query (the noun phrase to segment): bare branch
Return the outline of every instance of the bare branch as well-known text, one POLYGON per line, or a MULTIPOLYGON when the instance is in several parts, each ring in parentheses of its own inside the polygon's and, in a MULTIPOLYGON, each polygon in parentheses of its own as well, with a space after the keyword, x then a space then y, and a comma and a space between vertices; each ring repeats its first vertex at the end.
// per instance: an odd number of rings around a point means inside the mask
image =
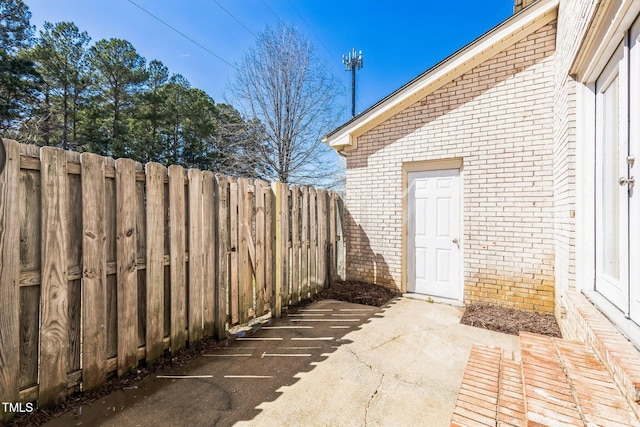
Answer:
POLYGON ((263 124, 265 133, 262 151, 270 178, 285 182, 310 184, 334 179, 340 169, 336 155, 321 142, 320 137, 338 124, 339 110, 336 100, 341 91, 340 85, 316 59, 312 45, 294 28, 281 24, 275 29, 267 28, 253 48, 249 50, 239 65, 234 81, 230 89, 235 102, 247 116, 257 119, 263 124))

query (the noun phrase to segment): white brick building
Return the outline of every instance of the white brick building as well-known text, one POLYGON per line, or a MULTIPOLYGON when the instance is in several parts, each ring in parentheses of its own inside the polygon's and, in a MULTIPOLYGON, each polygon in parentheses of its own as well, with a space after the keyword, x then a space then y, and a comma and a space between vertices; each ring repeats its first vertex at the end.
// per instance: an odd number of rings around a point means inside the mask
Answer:
POLYGON ((628 179, 634 175, 634 154, 640 150, 640 46, 636 47, 640 32, 638 0, 518 0, 512 17, 326 136, 326 142, 347 157, 346 230, 348 278, 378 283, 405 292, 413 292, 471 303, 481 301, 502 304, 530 311, 553 312, 561 319, 566 289, 580 290, 632 337, 640 318, 640 203, 628 179))

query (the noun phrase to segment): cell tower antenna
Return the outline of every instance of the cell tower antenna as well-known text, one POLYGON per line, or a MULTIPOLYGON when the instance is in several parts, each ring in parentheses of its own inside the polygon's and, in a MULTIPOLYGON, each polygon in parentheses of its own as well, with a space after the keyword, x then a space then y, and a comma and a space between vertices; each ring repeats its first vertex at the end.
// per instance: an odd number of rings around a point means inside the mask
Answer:
POLYGON ((355 48, 350 52, 346 55, 342 55, 342 63, 345 64, 346 71, 351 71, 352 75, 352 117, 355 116, 356 91, 356 71, 363 67, 363 60, 362 51, 356 52, 355 48))

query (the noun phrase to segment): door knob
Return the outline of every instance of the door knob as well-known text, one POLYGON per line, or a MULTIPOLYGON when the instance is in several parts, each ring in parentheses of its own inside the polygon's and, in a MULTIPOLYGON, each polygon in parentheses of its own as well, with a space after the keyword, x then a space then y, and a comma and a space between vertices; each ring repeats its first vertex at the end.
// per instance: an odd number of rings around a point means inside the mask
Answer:
POLYGON ((457 245, 458 245, 459 242, 457 238, 453 238, 455 239, 452 239, 452 242, 457 245))
POLYGON ((625 178, 627 177, 620 177, 619 180, 619 185, 621 186, 628 185, 630 189, 631 188, 634 186, 635 182, 635 178, 633 177, 625 178))

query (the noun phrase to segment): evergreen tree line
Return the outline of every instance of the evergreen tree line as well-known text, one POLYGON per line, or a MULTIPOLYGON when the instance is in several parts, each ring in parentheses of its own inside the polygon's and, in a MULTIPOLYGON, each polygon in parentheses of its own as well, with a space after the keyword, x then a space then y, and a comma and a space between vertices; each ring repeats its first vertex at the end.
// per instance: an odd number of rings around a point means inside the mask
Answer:
POLYGON ((167 165, 175 164, 233 175, 262 177, 266 172, 260 162, 265 130, 258 119, 245 120, 235 108, 227 104, 218 104, 202 90, 191 87, 187 79, 178 74, 173 74, 158 60, 146 61, 127 40, 115 38, 105 39, 92 43, 90 36, 71 22, 46 23, 36 38, 34 27, 29 24, 30 12, 22 0, 1 0, 0 13, 0 136, 14 138, 21 142, 97 153, 115 158, 128 157, 144 163, 154 161, 167 165))

